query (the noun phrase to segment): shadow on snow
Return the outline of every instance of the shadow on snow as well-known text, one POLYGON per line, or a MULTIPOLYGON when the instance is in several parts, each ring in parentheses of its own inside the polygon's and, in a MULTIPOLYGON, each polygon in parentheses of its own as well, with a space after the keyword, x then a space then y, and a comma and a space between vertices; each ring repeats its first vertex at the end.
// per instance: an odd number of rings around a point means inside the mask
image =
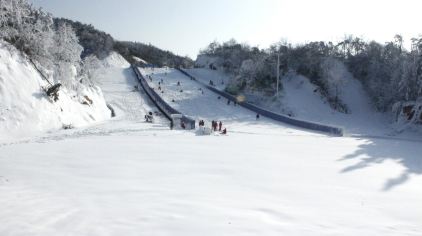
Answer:
POLYGON ((387 160, 392 160, 402 165, 405 169, 399 176, 393 177, 386 181, 382 189, 384 191, 388 191, 404 183, 410 179, 412 175, 422 175, 422 159, 420 155, 422 151, 422 147, 419 142, 398 140, 390 140, 375 138, 371 138, 369 139, 365 139, 367 142, 359 146, 358 150, 340 159, 339 161, 354 159, 361 160, 357 163, 345 168, 340 172, 345 173, 358 170, 379 164, 381 164, 387 160))

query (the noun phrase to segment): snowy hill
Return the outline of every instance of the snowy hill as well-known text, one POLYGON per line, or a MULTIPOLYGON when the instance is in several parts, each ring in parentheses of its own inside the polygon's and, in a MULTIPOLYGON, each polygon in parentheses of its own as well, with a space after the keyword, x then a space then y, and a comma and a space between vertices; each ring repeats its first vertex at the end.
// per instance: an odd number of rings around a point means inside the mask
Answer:
MULTIPOLYGON (((305 77, 297 75, 292 77, 282 79, 284 91, 281 97, 281 101, 287 110, 291 111, 294 116, 304 119, 344 127, 348 134, 360 134, 383 135, 389 135, 393 133, 393 129, 389 127, 389 123, 387 115, 375 112, 366 93, 363 90, 362 86, 359 81, 350 77, 346 78, 340 89, 341 93, 339 96, 342 102, 348 106, 349 113, 345 114, 334 110, 320 93, 318 87, 314 85, 305 77)), ((281 109, 273 105, 272 109, 281 109)))
POLYGON ((229 130, 228 135, 199 136, 193 131, 170 130, 160 122, 152 124, 142 122, 142 114, 150 108, 142 93, 134 93, 134 78, 117 54, 108 58, 98 78, 107 101, 117 108, 117 117, 92 127, 79 128, 47 134, 40 139, 0 146, 0 235, 93 235, 178 235, 182 236, 211 235, 291 235, 295 236, 334 235, 354 236, 359 235, 420 235, 422 213, 421 190, 422 178, 422 162, 418 155, 422 150, 420 142, 374 138, 332 137, 300 130, 264 119, 256 121, 253 113, 236 106, 227 104, 208 91, 200 92, 198 85, 176 70, 167 68, 146 69, 142 72, 151 76, 150 85, 156 88, 163 79, 163 98, 168 101, 175 99, 173 105, 185 113, 205 119, 223 119, 229 130))
MULTIPOLYGON (((376 112, 372 106, 369 98, 359 81, 350 76, 346 76, 339 87, 341 92, 339 96, 342 102, 348 106, 349 114, 342 113, 335 110, 330 106, 326 98, 320 94, 318 87, 310 82, 308 78, 298 75, 291 75, 282 78, 283 89, 280 93, 279 100, 273 97, 269 98, 264 96, 258 92, 247 92, 245 95, 248 101, 262 107, 275 112, 295 117, 300 119, 344 128, 346 135, 366 136, 365 135, 390 137, 395 136, 406 138, 410 137, 420 139, 420 135, 409 131, 404 134, 394 129, 390 117, 386 114, 376 112)), ((187 69, 187 71, 198 79, 205 83, 213 80, 219 90, 224 90, 226 84, 231 78, 227 75, 219 71, 201 68, 187 69), (224 84, 220 83, 224 80, 224 84)))
POLYGON ((72 91, 63 87, 59 93, 59 100, 53 103, 45 94, 41 87, 47 87, 48 84, 22 54, 17 51, 14 47, 4 42, 0 42, 0 139, 22 138, 47 131, 60 129, 64 126, 68 126, 79 127, 106 120, 110 117, 110 112, 105 103, 101 90, 96 87, 91 87, 80 85, 72 91), (88 101, 87 98, 93 102, 88 101))

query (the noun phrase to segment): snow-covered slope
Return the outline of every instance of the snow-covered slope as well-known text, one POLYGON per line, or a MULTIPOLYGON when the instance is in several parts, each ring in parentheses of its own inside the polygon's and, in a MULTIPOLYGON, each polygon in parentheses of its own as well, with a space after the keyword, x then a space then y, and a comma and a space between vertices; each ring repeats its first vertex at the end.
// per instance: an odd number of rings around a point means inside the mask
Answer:
MULTIPOLYGON (((226 127, 229 133, 234 132, 242 132, 247 127, 254 130, 258 133, 263 129, 268 129, 274 132, 283 131, 290 126, 262 117, 258 120, 256 118, 256 113, 232 103, 227 104, 227 99, 220 97, 216 94, 208 90, 196 82, 191 80, 185 75, 175 69, 165 68, 147 68, 141 70, 144 75, 151 76, 152 81, 147 79, 150 86, 156 90, 167 103, 185 115, 189 116, 197 121, 202 120, 206 121, 206 126, 210 126, 212 120, 218 121, 222 121, 224 127, 226 127), (180 81, 180 86, 177 85, 180 81)), ((297 132, 309 133, 310 132, 299 130, 297 132)))
MULTIPOLYGON (((140 86, 134 73, 130 65, 120 54, 113 52, 112 54, 100 62, 100 66, 95 73, 95 81, 102 90, 107 103, 115 110, 116 115, 116 119, 135 122, 140 122, 144 121, 144 116, 150 111, 154 113, 159 112, 149 100, 140 86)), ((156 116, 158 122, 166 122, 161 120, 159 116, 156 116)))
MULTIPOLYGON (((340 98, 344 104, 346 104, 349 110, 349 114, 340 113, 331 108, 326 99, 321 96, 316 86, 314 85, 305 77, 297 75, 282 80, 284 90, 281 99, 283 104, 288 110, 292 111, 293 115, 299 118, 338 126, 344 127, 348 134, 392 135, 393 129, 389 125, 386 115, 375 112, 371 106, 370 101, 367 95, 363 90, 361 83, 355 79, 351 78, 346 78, 345 83, 340 86, 341 93, 340 98)), ((277 109, 276 106, 271 109, 277 109)))
MULTIPOLYGON (((259 94, 251 92, 245 95, 247 100, 269 110, 288 115, 301 119, 344 128, 346 135, 396 136, 418 138, 419 134, 409 133, 404 134, 396 131, 392 126, 388 115, 376 112, 372 106, 368 97, 359 81, 348 75, 338 89, 341 91, 340 98, 347 106, 350 112, 349 114, 340 113, 332 108, 326 100, 319 92, 318 87, 311 83, 308 78, 298 75, 291 75, 282 78, 283 90, 278 99, 274 98, 269 99, 259 94)), ((187 71, 198 79, 206 83, 212 79, 220 90, 226 87, 219 83, 220 80, 229 81, 229 77, 220 72, 208 69, 190 69, 187 71)))
POLYGON ((230 77, 226 74, 222 72, 216 70, 212 70, 203 68, 197 68, 193 69, 185 69, 187 72, 203 82, 207 84, 211 81, 214 83, 215 87, 223 91, 230 80, 230 77))
POLYGON ((101 90, 96 87, 88 87, 80 85, 74 90, 69 90, 63 87, 59 93, 59 101, 53 102, 46 96, 42 88, 48 85, 28 61, 15 48, 4 42, 0 42, 0 139, 5 139, 18 138, 32 135, 41 132, 60 129, 65 125, 77 127, 83 126, 108 119, 110 116, 110 112, 105 103, 101 90), (86 96, 91 100, 93 104, 85 105, 81 103, 87 103, 86 96))

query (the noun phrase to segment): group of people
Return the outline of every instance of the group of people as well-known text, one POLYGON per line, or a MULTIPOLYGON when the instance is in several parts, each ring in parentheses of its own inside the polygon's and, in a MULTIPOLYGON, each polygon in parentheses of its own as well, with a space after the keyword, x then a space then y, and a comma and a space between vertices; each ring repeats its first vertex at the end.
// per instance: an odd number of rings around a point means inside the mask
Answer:
MULTIPOLYGON (((211 130, 215 132, 218 131, 222 133, 220 134, 227 134, 227 130, 225 127, 223 130, 223 125, 222 121, 217 122, 217 121, 212 120, 211 125, 211 130)), ((199 123, 199 127, 204 127, 205 125, 205 124, 204 120, 200 120, 199 123)))
POLYGON ((214 132, 217 131, 217 128, 220 133, 221 131, 221 134, 227 134, 227 130, 225 127, 222 131, 222 125, 223 127, 222 121, 220 121, 218 122, 213 120, 211 124, 212 124, 212 129, 214 132))

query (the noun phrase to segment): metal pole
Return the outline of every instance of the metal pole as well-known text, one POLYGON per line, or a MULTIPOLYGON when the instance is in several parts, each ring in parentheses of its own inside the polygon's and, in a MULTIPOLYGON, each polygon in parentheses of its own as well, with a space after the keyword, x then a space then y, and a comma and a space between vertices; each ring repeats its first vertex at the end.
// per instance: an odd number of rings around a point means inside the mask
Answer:
POLYGON ((279 83, 280 71, 279 73, 280 65, 280 55, 278 52, 277 63, 277 71, 276 86, 277 86, 276 89, 276 96, 278 96, 279 92, 279 83))

